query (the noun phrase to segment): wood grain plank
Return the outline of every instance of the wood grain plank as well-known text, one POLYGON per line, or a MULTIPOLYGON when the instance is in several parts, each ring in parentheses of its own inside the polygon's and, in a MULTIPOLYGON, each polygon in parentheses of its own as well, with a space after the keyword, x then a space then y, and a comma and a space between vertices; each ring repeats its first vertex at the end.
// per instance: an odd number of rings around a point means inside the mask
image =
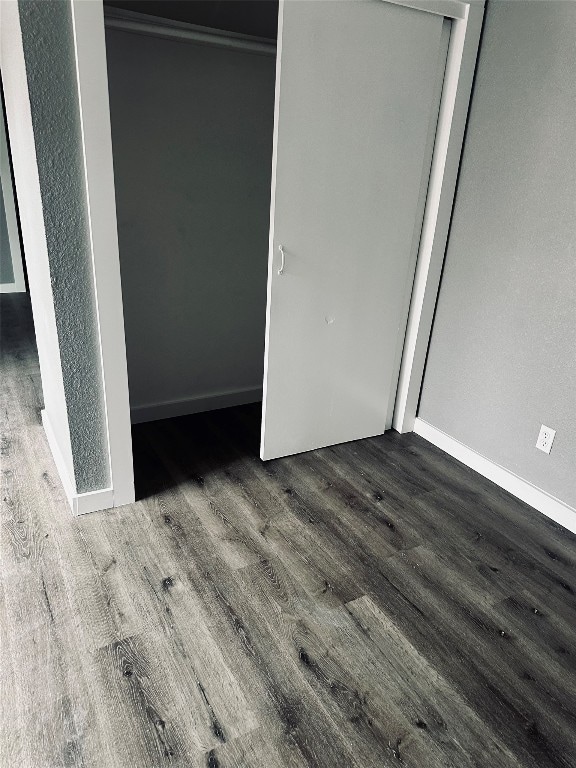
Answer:
MULTIPOLYGON (((383 569, 390 584, 405 596, 420 616, 418 620, 398 612, 394 620, 419 649, 423 647, 429 660, 460 694, 464 695, 487 725, 530 765, 570 765, 563 756, 573 752, 573 696, 552 673, 554 666, 548 654, 540 655, 528 636, 513 636, 508 627, 506 613, 498 605, 476 604, 471 594, 466 595, 466 584, 431 555, 413 552, 409 564, 404 557, 390 558, 383 569), (531 659, 544 673, 540 681, 539 697, 534 698, 534 686, 527 676, 527 659, 531 659), (520 738, 522 734, 534 737, 526 739, 520 738), (426 636, 422 635, 422 624, 426 629, 426 636)), ((392 607, 386 593, 373 591, 371 597, 390 616, 392 607)))
MULTIPOLYGON (((206 726, 198 742, 199 748, 207 750, 213 746, 214 736, 224 739, 232 739, 255 728, 258 724, 238 680, 221 653, 219 644, 211 631, 210 614, 196 593, 196 584, 206 578, 195 561, 187 562, 190 552, 183 556, 181 539, 171 540, 174 529, 163 522, 155 529, 151 521, 143 528, 152 534, 147 538, 138 533, 137 537, 126 539, 126 529, 121 520, 109 520, 108 533, 110 540, 104 562, 112 563, 117 583, 130 585, 130 598, 137 608, 138 613, 146 618, 142 625, 145 630, 144 639, 151 634, 163 637, 166 657, 174 670, 181 669, 181 678, 174 672, 175 690, 186 684, 192 709, 202 711, 206 726), (123 531, 125 536, 114 535, 123 531)), ((164 491, 162 495, 159 518, 176 514, 172 499, 178 503, 178 491, 164 491)), ((148 511, 155 515, 157 504, 149 502, 148 511)))
POLYGON ((576 538, 415 436, 387 435, 263 464, 257 457, 260 409, 255 405, 138 426, 134 429, 134 456, 139 502, 113 511, 72 518, 37 418, 41 401, 29 302, 12 297, 0 310, 0 320, 9 325, 0 355, 2 505, 0 519, 0 764, 25 768, 156 768, 165 765, 217 768, 339 768, 407 766, 433 768, 575 768, 576 698, 576 538))
POLYGON ((179 685, 163 649, 162 637, 158 643, 153 635, 148 633, 146 638, 135 636, 118 641, 95 651, 92 656, 92 670, 104 705, 96 708, 101 732, 105 733, 112 753, 123 757, 120 764, 144 766, 148 768, 165 765, 176 766, 205 766, 203 755, 206 748, 217 742, 216 737, 208 738, 210 724, 205 708, 189 707, 193 700, 187 684, 179 685), (122 723, 129 724, 130 728, 118 727, 122 723))
MULTIPOLYGON (((302 611, 299 607, 299 591, 288 573, 274 561, 243 569, 242 578, 255 610, 278 646, 285 663, 294 666, 293 676, 302 678, 301 686, 309 685, 326 713, 325 717, 332 721, 351 752, 350 764, 377 766, 395 765, 400 760, 408 765, 419 765, 425 759, 430 766, 442 765, 442 755, 429 745, 425 748, 417 728, 412 728, 401 710, 377 687, 369 672, 371 657, 370 649, 342 608, 302 611), (336 648, 341 643, 345 659, 338 656, 336 648)), ((342 764, 348 764, 343 752, 342 764)))
POLYGON ((363 597, 346 605, 347 611, 360 629, 378 649, 381 659, 374 663, 370 671, 375 687, 383 677, 382 684, 387 695, 401 705, 411 723, 439 746, 454 764, 460 766, 474 766, 483 764, 508 766, 522 765, 509 749, 494 734, 487 732, 485 724, 473 709, 416 649, 369 597, 363 597))

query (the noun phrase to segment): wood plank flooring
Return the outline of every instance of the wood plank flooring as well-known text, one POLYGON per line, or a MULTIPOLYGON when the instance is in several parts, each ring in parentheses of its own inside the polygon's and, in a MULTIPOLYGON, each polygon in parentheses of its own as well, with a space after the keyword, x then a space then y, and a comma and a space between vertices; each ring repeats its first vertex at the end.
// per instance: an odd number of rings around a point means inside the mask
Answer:
POLYGON ((27 297, 2 296, 1 376, 2 470, 0 649, 0 766, 8 768, 155 768, 163 766, 222 768, 484 768, 576 767, 576 537, 415 436, 387 435, 267 463, 258 460, 259 408, 247 407, 136 426, 133 440, 139 502, 117 510, 73 518, 67 506, 40 424, 41 389, 27 297))

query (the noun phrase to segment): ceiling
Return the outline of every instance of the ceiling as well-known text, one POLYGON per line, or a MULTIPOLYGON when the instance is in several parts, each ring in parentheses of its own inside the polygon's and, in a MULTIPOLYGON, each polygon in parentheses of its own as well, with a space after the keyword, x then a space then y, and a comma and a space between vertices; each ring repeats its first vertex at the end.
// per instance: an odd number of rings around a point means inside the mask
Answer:
POLYGON ((238 33, 277 39, 278 0, 104 0, 104 5, 190 23, 238 33))

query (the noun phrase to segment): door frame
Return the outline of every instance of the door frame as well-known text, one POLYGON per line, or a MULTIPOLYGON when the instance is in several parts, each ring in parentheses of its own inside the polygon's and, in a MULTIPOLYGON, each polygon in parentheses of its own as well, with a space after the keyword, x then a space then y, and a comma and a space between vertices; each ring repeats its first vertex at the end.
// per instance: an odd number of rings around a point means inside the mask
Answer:
POLYGON ((71 0, 72 23, 75 57, 86 197, 90 238, 104 400, 111 488, 107 500, 87 511, 120 506, 134 502, 135 497, 128 381, 117 225, 105 37, 103 0, 88 2, 81 0, 71 0))
MULTIPOLYGON (((72 8, 83 144, 93 250, 94 276, 97 291, 101 356, 105 388, 106 413, 109 443, 113 507, 134 499, 130 420, 116 218, 104 25, 103 1, 89 3, 73 0, 72 8)), ((400 432, 413 431, 443 262, 483 19, 485 0, 381 0, 441 15, 452 21, 446 68, 430 177, 393 417, 393 427, 400 432)), ((280 67, 281 50, 279 46, 278 63, 280 67)), ((280 14, 285 1, 280 0, 280 14)))
POLYGON ((381 0, 441 15, 451 20, 450 38, 428 189, 402 356, 392 423, 393 428, 401 433, 413 431, 416 417, 443 266, 464 138, 484 15, 485 0, 381 0))

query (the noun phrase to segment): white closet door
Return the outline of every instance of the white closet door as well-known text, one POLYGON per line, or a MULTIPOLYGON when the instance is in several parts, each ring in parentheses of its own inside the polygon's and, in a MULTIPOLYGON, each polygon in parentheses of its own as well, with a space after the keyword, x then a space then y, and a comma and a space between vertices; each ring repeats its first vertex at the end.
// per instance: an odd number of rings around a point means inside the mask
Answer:
POLYGON ((383 433, 396 391, 399 362, 403 341, 448 43, 448 23, 442 16, 379 0, 285 0, 280 8, 271 216, 270 249, 261 456, 268 459, 383 433))

